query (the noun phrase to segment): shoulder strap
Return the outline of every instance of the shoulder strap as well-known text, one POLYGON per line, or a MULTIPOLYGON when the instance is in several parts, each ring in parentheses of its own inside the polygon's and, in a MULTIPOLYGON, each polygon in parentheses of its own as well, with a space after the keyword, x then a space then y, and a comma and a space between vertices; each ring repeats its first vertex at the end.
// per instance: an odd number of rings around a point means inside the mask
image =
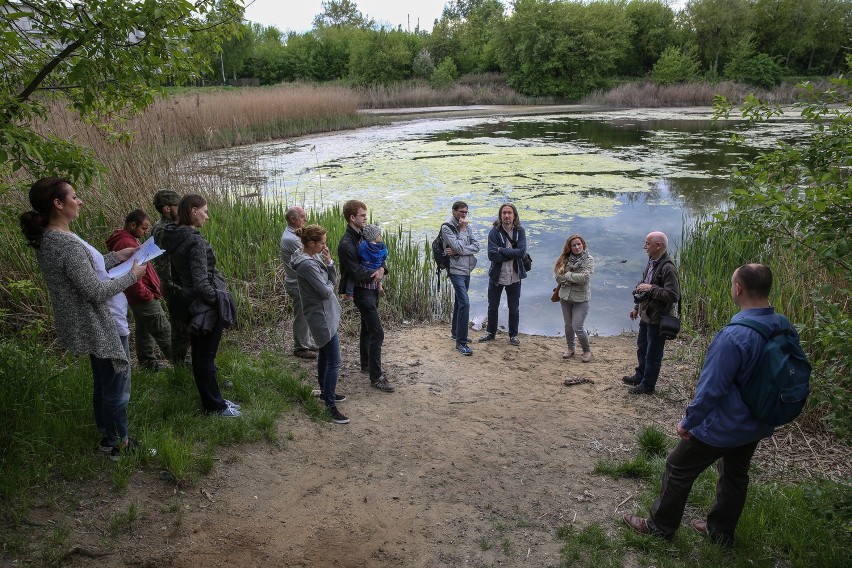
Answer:
POLYGON ((760 323, 754 320, 750 319, 740 319, 742 320, 732 321, 727 325, 740 325, 751 329, 761 334, 764 339, 768 341, 772 335, 770 331, 767 327, 760 323))
POLYGON ((501 231, 506 237, 512 245, 513 248, 517 248, 517 241, 510 236, 501 225, 500 228, 501 231))

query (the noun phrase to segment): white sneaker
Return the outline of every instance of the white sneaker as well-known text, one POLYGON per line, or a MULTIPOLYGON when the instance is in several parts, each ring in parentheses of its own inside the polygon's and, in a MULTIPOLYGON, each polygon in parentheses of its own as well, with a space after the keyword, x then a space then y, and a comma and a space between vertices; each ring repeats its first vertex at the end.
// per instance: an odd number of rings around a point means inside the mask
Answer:
POLYGON ((224 402, 226 403, 227 407, 232 408, 236 410, 240 410, 241 406, 229 400, 225 399, 224 402))
POLYGON ((231 418, 239 417, 242 415, 240 411, 233 407, 229 406, 223 410, 219 412, 219 416, 231 418))

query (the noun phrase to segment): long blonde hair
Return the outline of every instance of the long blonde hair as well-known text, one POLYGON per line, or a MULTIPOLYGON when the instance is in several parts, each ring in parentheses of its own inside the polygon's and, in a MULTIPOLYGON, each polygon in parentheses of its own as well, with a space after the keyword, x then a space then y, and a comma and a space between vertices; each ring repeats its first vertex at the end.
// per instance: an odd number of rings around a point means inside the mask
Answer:
POLYGON ((570 244, 573 239, 578 239, 582 242, 584 252, 587 248, 587 245, 583 237, 579 234, 573 234, 568 237, 563 247, 563 249, 554 266, 554 274, 563 274, 571 252, 570 244))

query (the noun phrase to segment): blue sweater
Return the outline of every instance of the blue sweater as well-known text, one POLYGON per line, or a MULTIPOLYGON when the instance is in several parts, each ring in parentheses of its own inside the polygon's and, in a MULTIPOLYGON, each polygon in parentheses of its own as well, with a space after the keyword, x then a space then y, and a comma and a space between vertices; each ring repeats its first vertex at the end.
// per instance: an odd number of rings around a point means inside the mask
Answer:
MULTIPOLYGON (((760 422, 755 418, 742 400, 737 385, 747 382, 751 377, 765 342, 758 332, 743 326, 726 326, 715 337, 708 350, 698 381, 694 398, 687 408, 681 426, 700 441, 715 447, 738 447, 770 436, 775 429, 760 422)), ((752 319, 766 326, 773 331, 780 329, 781 323, 773 308, 744 309, 732 317, 732 321, 743 319, 752 319)), ((794 328, 791 333, 798 341, 798 335, 794 328)))

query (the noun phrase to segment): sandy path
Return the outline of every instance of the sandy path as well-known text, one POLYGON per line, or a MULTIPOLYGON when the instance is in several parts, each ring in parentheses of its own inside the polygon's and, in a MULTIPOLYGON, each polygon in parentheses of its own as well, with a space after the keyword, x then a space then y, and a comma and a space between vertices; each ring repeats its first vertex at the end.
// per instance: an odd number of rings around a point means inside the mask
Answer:
POLYGON ((564 339, 523 336, 520 348, 511 347, 503 333, 487 345, 474 344, 475 355, 465 358, 455 351, 446 325, 411 328, 387 333, 385 367, 397 385, 397 393, 387 395, 369 387, 367 377, 360 374, 353 344, 346 345, 340 390, 350 398, 340 406, 353 421, 347 426, 313 422, 297 411, 280 421, 281 449, 262 443, 220 449, 214 471, 184 493, 159 479, 156 471, 138 471, 126 493, 109 498, 111 513, 86 506, 70 539, 92 549, 106 549, 95 528, 136 501, 140 514, 130 535, 122 535, 109 556, 93 559, 76 554, 67 558, 68 566, 141 566, 204 567, 263 566, 299 567, 446 566, 557 566, 560 559, 555 530, 570 523, 580 528, 596 521, 614 532, 619 512, 632 510, 641 484, 634 480, 617 481, 591 473, 597 461, 631 456, 637 430, 650 420, 671 431, 679 407, 658 397, 630 397, 619 378, 632 369, 635 352, 634 337, 592 338, 594 357, 590 364, 561 359, 564 339), (591 377, 596 383, 564 387, 564 377, 591 377))

